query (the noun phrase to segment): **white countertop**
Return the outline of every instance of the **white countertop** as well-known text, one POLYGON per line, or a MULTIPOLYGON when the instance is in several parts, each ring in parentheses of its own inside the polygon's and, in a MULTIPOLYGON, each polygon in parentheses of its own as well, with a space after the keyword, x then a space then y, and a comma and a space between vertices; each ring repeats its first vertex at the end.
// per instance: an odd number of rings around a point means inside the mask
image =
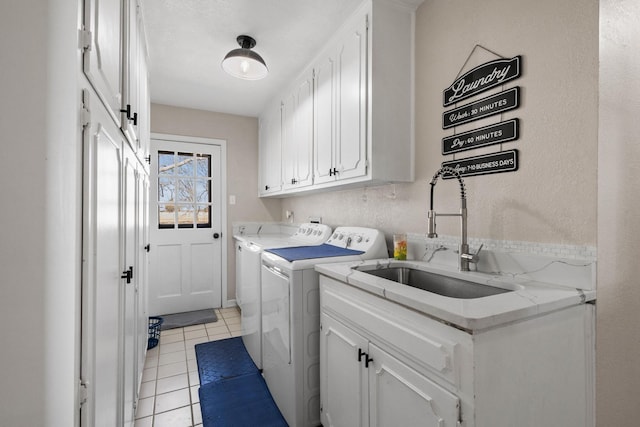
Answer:
POLYGON ((586 290, 543 283, 525 278, 496 276, 478 272, 461 272, 447 266, 434 266, 422 261, 398 261, 391 259, 373 260, 317 265, 315 269, 321 274, 364 290, 432 317, 470 331, 485 329, 567 307, 595 300, 596 294, 594 290, 586 290), (450 298, 415 288, 359 271, 351 268, 357 266, 379 265, 385 267, 391 264, 417 268, 430 272, 482 284, 513 290, 514 291, 486 297, 471 299, 450 298))

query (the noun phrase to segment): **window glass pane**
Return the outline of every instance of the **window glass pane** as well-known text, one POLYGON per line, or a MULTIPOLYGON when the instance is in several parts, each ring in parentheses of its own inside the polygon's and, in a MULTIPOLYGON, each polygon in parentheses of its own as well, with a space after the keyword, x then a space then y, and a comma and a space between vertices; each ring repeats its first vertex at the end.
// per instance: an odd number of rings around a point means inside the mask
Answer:
POLYGON ((158 202, 168 202, 175 201, 175 180, 172 178, 162 177, 158 179, 158 202))
POLYGON ((177 174, 183 176, 194 176, 194 155, 187 153, 178 153, 177 158, 177 174))
POLYGON ((210 177, 210 163, 211 155, 206 155, 198 154, 197 161, 197 173, 196 173, 198 177, 210 177))
POLYGON ((194 220, 194 207, 191 205, 180 205, 176 208, 178 209, 177 215, 178 213, 178 225, 181 226, 188 225, 193 226, 194 220))
POLYGON ((159 228, 174 228, 175 220, 175 213, 174 215, 175 208, 175 204, 159 204, 158 208, 159 228))
POLYGON ((174 157, 174 153, 170 152, 162 152, 158 151, 158 171, 159 175, 167 175, 174 174, 175 164, 174 157))
POLYGON ((202 179, 197 179, 195 182, 195 190, 196 202, 201 203, 210 203, 211 199, 210 200, 209 181, 202 179))
POLYGON ((196 218, 198 227, 211 227, 211 223, 210 208, 208 205, 197 205, 197 212, 196 218))
POLYGON ((193 189, 194 184, 193 180, 187 179, 178 179, 178 197, 177 202, 194 202, 194 187, 193 189))

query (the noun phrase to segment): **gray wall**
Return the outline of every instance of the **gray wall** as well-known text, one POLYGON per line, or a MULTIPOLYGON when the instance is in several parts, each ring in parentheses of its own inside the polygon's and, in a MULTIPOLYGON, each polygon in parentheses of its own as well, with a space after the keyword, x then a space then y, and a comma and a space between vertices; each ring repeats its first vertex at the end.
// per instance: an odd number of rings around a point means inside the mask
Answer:
POLYGON ((77 36, 78 2, 59 0, 11 0, 0 3, 0 92, 0 141, 2 164, 0 168, 0 197, 2 204, 0 211, 0 322, 3 326, 0 335, 0 426, 73 426, 77 419, 76 398, 78 371, 80 313, 79 309, 81 245, 81 144, 78 112, 80 63, 77 36))
MULTIPOLYGON (((477 43, 505 57, 523 55, 523 77, 506 85, 522 87, 521 108, 501 115, 503 120, 518 117, 521 121, 521 139, 503 145, 503 149, 520 149, 521 170, 512 173, 466 178, 470 237, 596 246, 597 137, 598 99, 598 3, 590 0, 555 1, 493 0, 479 2, 470 0, 426 0, 418 10, 416 20, 416 153, 415 162, 416 178, 414 183, 338 192, 285 199, 281 209, 293 211, 298 222, 311 215, 321 216, 325 222, 334 225, 360 225, 376 227, 390 234, 395 231, 426 233, 429 187, 428 182, 443 161, 454 159, 441 154, 441 137, 452 135, 454 131, 441 129, 442 91, 454 81, 477 43)), ((459 192, 454 181, 440 181, 435 192, 436 210, 456 212, 459 207, 459 192)), ((478 47, 470 58, 464 71, 497 57, 478 47)), ((438 221, 438 233, 458 235, 458 220, 438 221)), ((495 146, 463 153, 458 158, 497 151, 495 146)), ((486 121, 493 123, 501 119, 493 118, 486 121)))
POLYGON ((638 391, 640 384, 640 331, 638 327, 640 300, 640 270, 638 240, 640 233, 640 199, 637 194, 640 181, 640 148, 638 137, 640 133, 640 87, 638 83, 640 74, 640 3, 636 0, 601 0, 600 5, 600 101, 598 183, 598 215, 597 352, 597 411, 598 426, 621 426, 637 423, 638 391))

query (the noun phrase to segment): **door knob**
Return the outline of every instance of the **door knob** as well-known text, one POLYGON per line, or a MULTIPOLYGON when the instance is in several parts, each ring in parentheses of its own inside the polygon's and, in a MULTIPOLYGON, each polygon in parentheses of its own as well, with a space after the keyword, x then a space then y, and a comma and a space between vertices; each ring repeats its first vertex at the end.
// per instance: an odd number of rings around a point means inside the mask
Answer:
POLYGON ((216 233, 213 234, 213 238, 215 239, 219 239, 217 238, 221 237, 221 233, 214 232, 216 233))

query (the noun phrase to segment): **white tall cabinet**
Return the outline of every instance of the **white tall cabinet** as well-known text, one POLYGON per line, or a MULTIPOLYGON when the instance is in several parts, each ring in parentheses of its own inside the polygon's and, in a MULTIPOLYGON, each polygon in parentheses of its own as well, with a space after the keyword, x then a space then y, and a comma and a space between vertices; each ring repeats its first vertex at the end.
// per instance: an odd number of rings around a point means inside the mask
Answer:
POLYGON ((83 246, 81 368, 79 383, 80 422, 82 426, 133 426, 139 386, 141 381, 147 343, 147 276, 148 210, 149 100, 147 82, 146 53, 142 17, 138 0, 84 0, 84 24, 80 31, 83 75, 87 79, 81 77, 82 99, 81 113, 83 128, 83 246))

